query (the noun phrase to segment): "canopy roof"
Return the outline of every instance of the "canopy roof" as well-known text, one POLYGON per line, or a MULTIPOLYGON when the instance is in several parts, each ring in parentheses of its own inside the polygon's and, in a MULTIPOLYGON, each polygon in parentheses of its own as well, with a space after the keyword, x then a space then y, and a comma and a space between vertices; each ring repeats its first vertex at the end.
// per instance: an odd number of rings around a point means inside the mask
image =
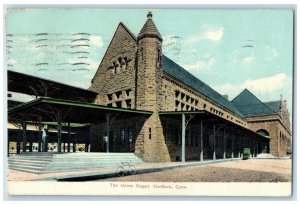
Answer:
POLYGON ((184 114, 187 116, 193 116, 192 120, 191 118, 191 123, 198 124, 196 123, 200 123, 201 120, 211 123, 212 120, 215 124, 220 124, 225 125, 226 123, 226 128, 232 130, 230 131, 239 132, 243 132, 250 136, 262 138, 267 139, 271 139, 267 136, 263 136, 258 133, 254 132, 254 131, 247 128, 239 125, 220 117, 220 116, 211 113, 205 110, 202 110, 198 111, 169 111, 159 112, 159 116, 171 117, 176 119, 181 120, 181 115, 184 114))
POLYGON ((85 89, 72 86, 46 79, 14 71, 8 70, 7 76, 8 78, 8 91, 26 94, 31 95, 42 96, 60 99, 65 99, 74 101, 85 102, 92 102, 96 97, 98 93, 91 91, 85 89))
POLYGON ((8 114, 9 120, 37 121, 41 117, 43 121, 56 122, 58 114, 60 114, 62 122, 83 123, 90 123, 105 122, 107 114, 118 119, 134 117, 145 116, 149 116, 153 113, 148 111, 132 110, 121 108, 108 107, 95 104, 87 103, 83 103, 71 101, 48 98, 42 97, 37 99, 21 105, 15 107, 11 109, 9 109, 8 114))

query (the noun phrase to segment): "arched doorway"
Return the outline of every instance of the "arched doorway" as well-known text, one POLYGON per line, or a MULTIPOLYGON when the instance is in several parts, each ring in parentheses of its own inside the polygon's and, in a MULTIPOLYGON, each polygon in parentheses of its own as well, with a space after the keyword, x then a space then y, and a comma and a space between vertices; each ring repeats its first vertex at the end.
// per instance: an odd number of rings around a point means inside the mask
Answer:
MULTIPOLYGON (((259 149, 259 153, 270 153, 269 144, 269 140, 267 141, 262 141, 260 144, 259 149)), ((260 129, 256 131, 257 134, 258 132, 258 134, 267 138, 270 138, 270 135, 268 131, 264 129, 260 129)))

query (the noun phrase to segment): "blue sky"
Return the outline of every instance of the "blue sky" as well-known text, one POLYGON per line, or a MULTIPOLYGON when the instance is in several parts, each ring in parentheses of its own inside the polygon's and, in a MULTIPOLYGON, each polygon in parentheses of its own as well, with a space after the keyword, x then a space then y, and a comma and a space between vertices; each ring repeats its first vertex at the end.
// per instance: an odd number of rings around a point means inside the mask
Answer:
MULTIPOLYGON (((264 10, 260 9, 248 10, 244 9, 224 10, 215 9, 211 10, 205 9, 152 9, 153 19, 163 38, 163 53, 203 81, 222 94, 228 94, 231 99, 244 89, 247 88, 263 101, 279 100, 281 93, 284 99, 288 100, 289 110, 291 110, 292 98, 293 50, 293 14, 291 10, 264 10)), ((88 88, 100 62, 118 25, 122 21, 136 36, 146 21, 146 15, 149 9, 63 9, 15 9, 9 11, 6 16, 7 50, 7 59, 8 69, 35 75, 84 88, 88 88)))

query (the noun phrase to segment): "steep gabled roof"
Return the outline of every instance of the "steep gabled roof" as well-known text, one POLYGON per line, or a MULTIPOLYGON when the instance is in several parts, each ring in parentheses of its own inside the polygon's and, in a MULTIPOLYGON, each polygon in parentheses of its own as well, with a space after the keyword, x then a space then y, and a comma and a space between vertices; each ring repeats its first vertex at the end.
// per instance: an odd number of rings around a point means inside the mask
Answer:
MULTIPOLYGON (((118 26, 118 27, 121 26, 129 33, 132 38, 136 41, 136 37, 135 36, 126 25, 122 22, 120 22, 118 26)), ((116 32, 118 29, 117 27, 116 32)))
MULTIPOLYGON (((134 41, 138 41, 137 40, 135 36, 129 29, 130 28, 127 28, 123 22, 120 22, 117 27, 113 36, 106 50, 98 67, 96 72, 95 73, 93 78, 92 79, 93 82, 93 79, 97 76, 99 71, 100 71, 100 66, 105 58, 109 49, 111 46, 111 45, 119 30, 122 28, 131 36, 134 41)), ((90 86, 89 90, 92 90, 90 86)))
POLYGON ((276 114, 276 112, 272 110, 272 109, 262 102, 253 94, 247 89, 245 89, 237 96, 231 101, 240 111, 246 117, 256 116, 263 115, 269 115, 276 114))
POLYGON ((233 103, 232 103, 220 94, 214 90, 206 84, 197 78, 180 66, 171 60, 167 57, 163 55, 163 71, 180 81, 194 89, 213 101, 219 105, 229 110, 239 116, 243 118, 244 118, 244 115, 235 107, 233 103))
POLYGON ((268 106, 270 108, 277 113, 279 113, 281 110, 281 101, 279 100, 277 101, 264 102, 264 104, 268 106))

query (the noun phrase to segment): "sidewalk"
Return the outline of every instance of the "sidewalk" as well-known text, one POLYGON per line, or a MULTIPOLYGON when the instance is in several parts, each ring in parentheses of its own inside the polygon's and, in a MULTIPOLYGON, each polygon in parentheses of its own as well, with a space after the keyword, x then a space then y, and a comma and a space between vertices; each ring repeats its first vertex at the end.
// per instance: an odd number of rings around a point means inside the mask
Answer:
MULTIPOLYGON (((8 181, 57 181, 55 180, 62 181, 83 181, 90 180, 99 179, 103 178, 116 177, 116 171, 117 167, 112 167, 110 168, 97 168, 64 172, 57 173, 35 174, 24 172, 13 170, 9 170, 8 181)), ((213 161, 214 160, 209 160, 202 162, 197 161, 189 162, 178 162, 156 163, 144 163, 136 166, 136 174, 155 172, 166 170, 178 169, 188 167, 199 166, 207 164, 219 163, 222 162, 235 160, 239 160, 239 158, 231 159, 220 159, 213 161)))
MULTIPOLYGON (((228 161, 241 160, 238 158, 234 158, 236 159, 227 159, 209 160, 202 162, 196 161, 198 162, 184 162, 186 163, 180 162, 158 163, 146 163, 136 166, 136 174, 141 174, 145 173, 158 172, 166 170, 173 170, 185 168, 210 164, 214 164, 228 161)), ((109 178, 113 177, 117 177, 117 175, 116 171, 117 167, 113 167, 113 168, 106 169, 102 169, 94 170, 90 172, 86 173, 71 173, 63 175, 55 176, 53 176, 49 178, 42 178, 36 180, 47 180, 68 181, 85 181, 101 179, 109 178)))

